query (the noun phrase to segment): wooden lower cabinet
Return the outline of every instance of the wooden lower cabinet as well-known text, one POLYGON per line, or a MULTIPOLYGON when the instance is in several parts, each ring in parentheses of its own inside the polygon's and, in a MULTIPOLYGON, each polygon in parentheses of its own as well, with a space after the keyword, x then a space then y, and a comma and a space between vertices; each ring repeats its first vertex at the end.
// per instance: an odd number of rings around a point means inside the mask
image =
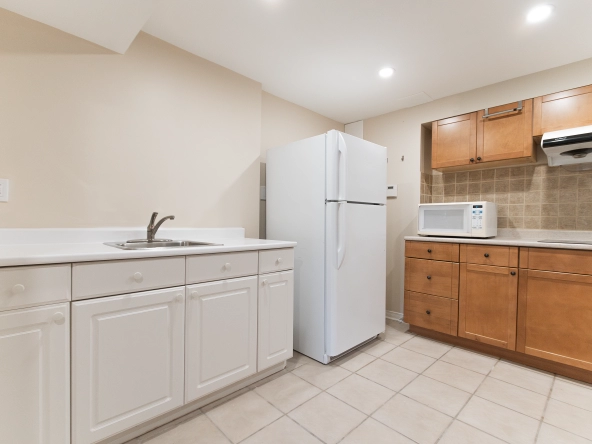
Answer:
POLYGON ((516 327, 518 284, 518 274, 515 268, 460 263, 459 321, 458 335, 462 337, 512 350, 516 348, 516 327))
POLYGON ((520 301, 520 314, 518 328, 519 338, 516 351, 592 371, 592 276, 533 270, 521 270, 520 301))
POLYGON ((456 336, 458 323, 458 301, 452 299, 405 291, 404 311, 405 310, 404 316, 407 323, 440 332, 456 336))
POLYGON ((416 292, 451 298, 458 298, 458 264, 451 262, 438 261, 412 258, 406 258, 405 265, 405 289, 416 292))

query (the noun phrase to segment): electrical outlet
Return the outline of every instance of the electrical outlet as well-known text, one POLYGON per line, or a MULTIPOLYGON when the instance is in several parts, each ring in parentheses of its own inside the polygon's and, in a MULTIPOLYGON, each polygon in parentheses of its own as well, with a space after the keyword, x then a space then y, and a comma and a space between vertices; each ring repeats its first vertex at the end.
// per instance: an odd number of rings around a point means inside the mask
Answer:
POLYGON ((0 202, 6 202, 8 201, 9 181, 8 179, 0 179, 0 202))

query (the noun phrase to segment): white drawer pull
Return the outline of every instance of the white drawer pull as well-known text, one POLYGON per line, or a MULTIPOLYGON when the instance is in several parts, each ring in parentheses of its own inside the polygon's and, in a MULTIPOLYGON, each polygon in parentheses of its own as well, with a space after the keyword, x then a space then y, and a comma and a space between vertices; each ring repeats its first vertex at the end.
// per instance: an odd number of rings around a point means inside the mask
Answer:
POLYGON ((226 263, 223 268, 224 268, 225 271, 231 271, 231 265, 230 263, 226 263))
POLYGON ((183 302, 183 296, 180 294, 176 296, 174 300, 175 300, 175 302, 179 303, 183 302))
POLYGON ((17 284, 13 286, 12 290, 13 294, 19 294, 24 292, 25 290, 25 286, 21 284, 17 284))
POLYGON ((135 281, 139 283, 143 281, 143 277, 142 273, 138 272, 136 272, 135 274, 134 272, 133 278, 135 281))
POLYGON ((200 294, 196 291, 193 291, 191 294, 191 298, 194 299, 198 299, 199 295, 200 294))
POLYGON ((276 260, 276 264, 279 265, 282 263, 282 259, 281 257, 276 260))
POLYGON ((268 282, 266 279, 262 281, 262 286, 266 286, 268 283, 268 282))
POLYGON ((57 313, 55 313, 52 318, 54 323, 58 325, 60 325, 64 324, 65 320, 65 317, 63 313, 59 312, 57 313))

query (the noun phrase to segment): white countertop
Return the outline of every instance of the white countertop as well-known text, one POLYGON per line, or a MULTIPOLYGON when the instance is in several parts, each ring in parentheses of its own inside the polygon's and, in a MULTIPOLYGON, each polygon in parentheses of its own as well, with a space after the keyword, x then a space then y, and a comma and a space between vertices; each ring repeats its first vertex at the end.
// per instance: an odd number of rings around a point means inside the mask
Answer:
POLYGON ((523 230, 499 229, 497 237, 483 239, 473 238, 443 237, 429 236, 405 236, 404 240, 417 241, 454 243, 477 244, 528 247, 548 248, 582 250, 592 250, 592 245, 586 244, 547 242, 539 242, 543 240, 592 241, 592 232, 588 231, 546 230, 523 230))
MULTIPOLYGON (((137 230, 130 229, 115 231, 103 230, 92 230, 0 230, 0 251, 0 267, 28 265, 112 260, 135 259, 155 257, 182 256, 228 252, 245 251, 296 247, 296 242, 245 238, 240 236, 241 229, 195 230, 179 229, 160 230, 157 237, 209 242, 223 245, 175 248, 152 250, 123 250, 102 244, 105 242, 118 242, 133 238, 138 238, 137 230), (36 243, 21 243, 26 237, 23 232, 36 243), (10 239, 16 239, 20 243, 11 243, 10 239), (95 240, 100 235, 102 241, 95 240)), ((143 234, 141 228, 138 233, 143 234)))

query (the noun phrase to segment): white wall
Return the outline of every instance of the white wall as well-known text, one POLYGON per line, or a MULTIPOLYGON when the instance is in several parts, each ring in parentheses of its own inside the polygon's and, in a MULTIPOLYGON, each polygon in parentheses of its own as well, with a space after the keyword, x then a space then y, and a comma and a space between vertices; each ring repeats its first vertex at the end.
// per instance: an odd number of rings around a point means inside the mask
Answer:
POLYGON ((583 61, 507 81, 441 99, 422 105, 364 120, 364 138, 368 140, 388 147, 388 184, 395 183, 399 186, 397 199, 388 199, 387 266, 387 310, 403 312, 404 261, 404 236, 416 234, 417 220, 417 206, 420 200, 420 174, 422 162, 421 153, 422 123, 428 122, 485 108, 590 84, 592 84, 592 58, 583 61), (405 160, 401 161, 403 155, 405 160))

